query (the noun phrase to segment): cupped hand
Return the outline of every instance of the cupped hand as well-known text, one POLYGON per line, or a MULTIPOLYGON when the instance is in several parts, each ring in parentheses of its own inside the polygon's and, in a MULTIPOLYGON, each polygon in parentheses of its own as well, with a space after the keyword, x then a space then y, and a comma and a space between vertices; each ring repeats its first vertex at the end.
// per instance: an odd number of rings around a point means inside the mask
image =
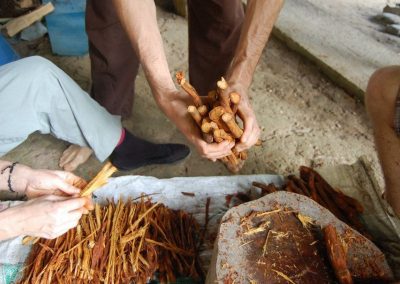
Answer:
POLYGON ((248 89, 239 84, 230 83, 224 94, 228 95, 233 92, 240 94, 241 98, 239 103, 237 112, 239 116, 243 123, 244 128, 243 131, 244 131, 239 143, 236 144, 235 148, 237 152, 241 152, 250 148, 256 144, 260 137, 261 130, 258 124, 256 116, 248 98, 248 89))
POLYGON ((84 206, 88 203, 88 199, 84 197, 65 197, 53 195, 48 195, 33 199, 16 206, 9 208, 11 216, 18 216, 13 225, 13 229, 18 231, 18 235, 27 235, 35 237, 41 237, 49 239, 55 238, 63 234, 72 228, 76 227, 82 215, 87 213, 88 211, 84 206))
POLYGON ((210 159, 211 160, 215 162, 218 159, 228 156, 231 152, 231 149, 235 146, 234 142, 224 141, 220 143, 208 143, 201 139, 203 138, 198 138, 194 143, 195 146, 199 154, 204 158, 210 159))

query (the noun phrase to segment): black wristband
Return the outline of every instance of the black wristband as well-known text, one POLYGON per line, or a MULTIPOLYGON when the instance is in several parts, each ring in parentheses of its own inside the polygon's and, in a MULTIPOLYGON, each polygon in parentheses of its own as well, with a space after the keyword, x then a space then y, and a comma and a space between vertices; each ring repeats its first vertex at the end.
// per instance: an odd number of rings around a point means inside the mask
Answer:
POLYGON ((11 192, 15 192, 16 191, 12 188, 11 179, 11 178, 15 165, 19 163, 17 162, 13 162, 12 164, 8 166, 3 169, 2 169, 0 173, 3 174, 4 174, 4 173, 8 168, 9 170, 9 174, 7 182, 8 184, 8 188, 11 192))

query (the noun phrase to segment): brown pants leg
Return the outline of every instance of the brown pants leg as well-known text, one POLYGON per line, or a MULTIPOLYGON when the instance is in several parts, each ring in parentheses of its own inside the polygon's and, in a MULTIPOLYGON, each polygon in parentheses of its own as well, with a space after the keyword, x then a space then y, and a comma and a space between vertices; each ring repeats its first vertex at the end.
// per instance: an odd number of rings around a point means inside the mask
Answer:
POLYGON ((131 116, 134 92, 135 80, 138 71, 139 61, 133 49, 127 36, 120 23, 111 0, 88 0, 86 10, 86 29, 89 40, 89 51, 91 63, 92 83, 91 96, 112 114, 120 115, 124 118, 131 116))
POLYGON ((244 18, 244 12, 241 0, 188 0, 189 30, 189 73, 191 83, 201 95, 207 95, 208 91, 215 89, 216 81, 226 74, 234 55, 235 50, 239 39, 242 25, 244 18))

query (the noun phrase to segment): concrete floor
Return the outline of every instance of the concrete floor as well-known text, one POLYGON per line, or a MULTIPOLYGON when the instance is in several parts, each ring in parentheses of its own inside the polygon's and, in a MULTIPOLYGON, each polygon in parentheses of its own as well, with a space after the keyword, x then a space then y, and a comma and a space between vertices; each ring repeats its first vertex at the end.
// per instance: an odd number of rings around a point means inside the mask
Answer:
MULTIPOLYGON (((378 162, 375 152, 371 128, 363 106, 354 100, 320 73, 317 67, 290 50, 282 43, 272 38, 264 52, 258 66, 250 92, 251 99, 262 129, 263 146, 252 149, 244 167, 239 174, 252 174, 275 173, 284 174, 295 173, 300 165, 319 167, 323 165, 349 164, 355 162, 359 156, 366 155, 372 162, 377 174, 381 178, 378 162)), ((137 80, 137 88, 132 117, 122 123, 137 135, 155 142, 171 142, 186 143, 185 138, 167 119, 158 108, 152 98, 150 89, 141 70, 137 80)), ((68 144, 45 135, 33 134, 27 141, 1 159, 15 160, 37 168, 58 169, 58 159, 68 144)), ((167 56, 172 75, 178 70, 187 70, 187 24, 183 18, 158 10, 159 25, 163 36, 167 56)), ((214 163, 201 158, 193 149, 191 156, 180 164, 165 166, 148 166, 132 171, 117 174, 147 175, 163 178, 178 176, 209 176, 230 174, 221 163, 214 163)), ((29 52, 47 57, 68 73, 86 90, 90 87, 90 65, 88 56, 80 57, 60 57, 52 55, 47 40, 29 52)), ((75 172, 86 178, 93 177, 102 165, 93 157, 75 172)))

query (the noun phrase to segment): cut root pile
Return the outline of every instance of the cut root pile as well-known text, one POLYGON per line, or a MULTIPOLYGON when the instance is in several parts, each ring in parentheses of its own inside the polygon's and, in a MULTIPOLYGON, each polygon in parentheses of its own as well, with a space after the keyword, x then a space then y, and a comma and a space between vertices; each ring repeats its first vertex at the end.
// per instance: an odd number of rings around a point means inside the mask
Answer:
POLYGON ((41 239, 33 246, 25 266, 22 278, 19 283, 147 283, 156 274, 161 283, 174 282, 178 276, 187 276, 198 280, 202 275, 197 256, 197 239, 199 235, 199 226, 193 217, 185 212, 172 210, 161 204, 154 204, 143 198, 138 202, 127 201, 126 203, 120 201, 116 204, 111 202, 104 206, 96 205, 95 209, 87 215, 83 216, 78 226, 65 234, 53 240, 41 239))

